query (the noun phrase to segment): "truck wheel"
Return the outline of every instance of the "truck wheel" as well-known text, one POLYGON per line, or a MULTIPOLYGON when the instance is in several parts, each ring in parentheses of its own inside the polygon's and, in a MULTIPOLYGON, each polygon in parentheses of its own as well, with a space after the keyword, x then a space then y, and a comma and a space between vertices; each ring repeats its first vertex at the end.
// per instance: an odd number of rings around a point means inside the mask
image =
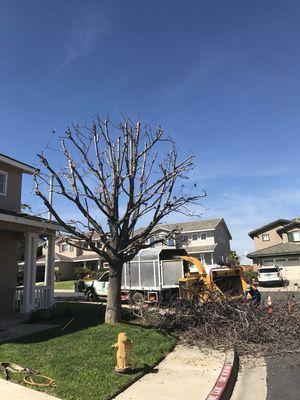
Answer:
POLYGON ((134 305, 138 306, 142 306, 145 300, 145 298, 143 294, 139 292, 136 292, 132 297, 132 301, 134 305))
POLYGON ((97 300, 97 296, 95 292, 93 291, 95 290, 90 290, 86 293, 86 297, 88 301, 93 302, 97 300))

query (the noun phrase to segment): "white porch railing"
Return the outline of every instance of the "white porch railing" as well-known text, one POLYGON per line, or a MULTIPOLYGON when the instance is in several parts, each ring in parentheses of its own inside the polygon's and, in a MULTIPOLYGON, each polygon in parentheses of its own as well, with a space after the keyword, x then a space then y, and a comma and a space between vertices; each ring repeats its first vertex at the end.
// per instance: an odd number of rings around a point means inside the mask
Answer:
MULTIPOLYGON (((41 309, 45 309, 50 307, 50 288, 47 286, 36 286, 35 289, 34 301, 34 305, 33 310, 41 309)), ((24 288, 22 287, 18 287, 15 291, 15 310, 18 311, 22 311, 23 302, 24 294, 24 288)))

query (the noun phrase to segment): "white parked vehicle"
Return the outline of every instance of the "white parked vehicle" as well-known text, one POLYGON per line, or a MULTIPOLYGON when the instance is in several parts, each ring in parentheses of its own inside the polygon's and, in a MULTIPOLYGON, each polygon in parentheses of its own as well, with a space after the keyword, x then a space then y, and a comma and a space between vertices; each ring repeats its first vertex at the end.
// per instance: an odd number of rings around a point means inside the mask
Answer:
POLYGON ((277 265, 273 265, 271 266, 262 266, 258 272, 258 281, 261 286, 270 284, 277 284, 282 285, 284 284, 284 280, 282 274, 282 268, 277 265))

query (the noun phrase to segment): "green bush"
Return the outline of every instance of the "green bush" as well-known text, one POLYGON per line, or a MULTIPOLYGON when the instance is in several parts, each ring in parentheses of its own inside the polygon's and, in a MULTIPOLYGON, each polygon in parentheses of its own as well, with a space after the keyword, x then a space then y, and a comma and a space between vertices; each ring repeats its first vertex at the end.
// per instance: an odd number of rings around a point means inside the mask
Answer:
POLYGON ((76 267, 75 269, 75 273, 76 279, 83 279, 85 277, 89 275, 90 277, 92 274, 92 273, 91 269, 83 267, 76 267))
POLYGON ((257 280, 258 276, 258 273, 254 271, 245 271, 244 273, 246 281, 250 283, 251 283, 252 280, 257 280))

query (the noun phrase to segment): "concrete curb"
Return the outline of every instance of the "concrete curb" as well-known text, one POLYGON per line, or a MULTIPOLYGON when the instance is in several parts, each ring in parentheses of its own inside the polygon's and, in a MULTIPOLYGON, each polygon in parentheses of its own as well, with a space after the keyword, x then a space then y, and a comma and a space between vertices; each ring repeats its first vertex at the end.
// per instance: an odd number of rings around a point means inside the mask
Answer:
POLYGON ((238 373, 239 367, 239 361, 238 356, 235 350, 234 350, 227 353, 221 372, 214 386, 209 394, 206 398, 206 400, 230 400, 236 381, 238 373))

